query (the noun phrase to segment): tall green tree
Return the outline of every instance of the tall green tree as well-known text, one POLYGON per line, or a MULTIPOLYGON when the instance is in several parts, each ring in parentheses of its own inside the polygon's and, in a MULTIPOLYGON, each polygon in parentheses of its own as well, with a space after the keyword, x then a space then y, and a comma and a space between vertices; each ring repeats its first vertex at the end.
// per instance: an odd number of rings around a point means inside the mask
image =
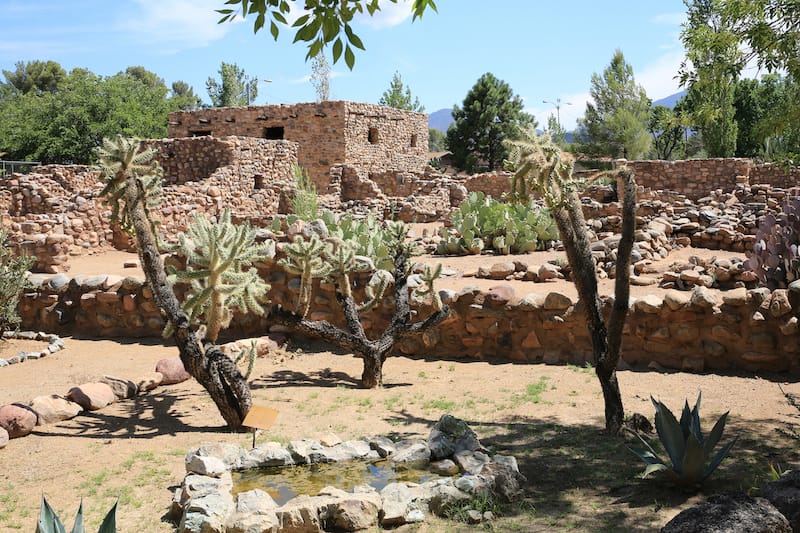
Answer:
POLYGON ((520 96, 514 94, 510 86, 489 72, 481 76, 465 97, 461 107, 455 105, 452 114, 454 121, 446 133, 447 149, 453 154, 453 162, 457 168, 471 172, 484 167, 491 171, 501 166, 508 153, 504 140, 516 137, 523 128, 537 126, 534 117, 524 111, 523 101, 520 96))
POLYGON ((650 147, 651 139, 647 129, 650 116, 650 101, 644 89, 635 82, 632 66, 626 62, 623 53, 617 49, 609 65, 600 76, 596 72, 592 75, 590 92, 593 102, 588 103, 583 118, 578 120, 576 143, 578 151, 594 156, 623 157, 630 159, 637 159, 646 155, 650 147))
POLYGON ((429 128, 428 133, 428 152, 440 152, 446 150, 446 141, 445 134, 441 130, 433 128, 429 128))
POLYGON ((412 94, 410 88, 404 85, 401 78, 400 73, 396 71, 393 76, 392 80, 388 89, 382 95, 379 101, 380 105, 388 106, 395 108, 423 113, 425 109, 417 97, 412 98, 412 94))
POLYGON ((189 110, 197 108, 202 105, 202 101, 194 92, 194 90, 187 82, 180 80, 171 83, 170 107, 176 110, 189 110))
POLYGON ((742 70, 744 57, 739 45, 740 41, 732 26, 730 19, 724 15, 721 2, 717 0, 684 0, 687 10, 687 21, 683 26, 681 37, 687 55, 679 71, 682 85, 688 88, 691 111, 700 130, 705 148, 710 157, 733 157, 736 152, 737 129, 734 104, 734 86, 742 70))
POLYGON ((207 91, 213 107, 231 107, 248 105, 256 99, 258 90, 257 86, 258 82, 255 78, 249 79, 244 70, 235 63, 222 62, 219 70, 220 80, 210 77, 206 81, 207 91))
MULTIPOLYGON (((308 51, 306 59, 314 58, 327 46, 331 46, 334 65, 343 56, 348 67, 352 69, 355 62, 354 49, 365 50, 363 43, 350 25, 356 15, 366 12, 371 16, 380 10, 381 0, 308 0, 301 2, 297 0, 227 0, 223 9, 216 10, 223 16, 218 23, 232 22, 239 16, 244 18, 250 15, 255 16, 253 28, 258 33, 269 21, 269 32, 276 41, 282 27, 297 28, 293 42, 301 41, 307 44, 308 51), (286 17, 293 9, 305 13, 291 24, 286 17)), ((428 7, 436 12, 435 0, 414 0, 411 8, 414 20, 421 18, 428 7)), ((382 0, 384 4, 389 2, 396 3, 401 0, 382 0)))
POLYGON ((652 148, 656 158, 663 160, 671 160, 684 142, 684 137, 685 129, 682 123, 680 112, 662 105, 652 106, 650 118, 648 125, 648 130, 652 137, 652 148))
POLYGON ((27 62, 16 62, 14 71, 3 70, 3 74, 6 78, 6 82, 22 93, 27 93, 35 90, 39 92, 55 92, 66 76, 66 72, 59 63, 52 61, 45 61, 35 60, 27 62))

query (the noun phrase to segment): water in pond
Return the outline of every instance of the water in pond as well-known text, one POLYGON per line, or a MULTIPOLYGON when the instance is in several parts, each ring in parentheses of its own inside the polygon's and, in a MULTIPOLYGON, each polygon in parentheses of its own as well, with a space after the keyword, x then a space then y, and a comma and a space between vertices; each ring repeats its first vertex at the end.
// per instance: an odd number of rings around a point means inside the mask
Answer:
POLYGON ((347 461, 336 463, 327 463, 287 467, 274 467, 258 469, 250 469, 233 473, 233 494, 256 489, 267 491, 279 506, 298 495, 315 495, 328 485, 350 492, 358 485, 367 484, 378 490, 393 482, 407 482, 420 483, 442 477, 427 470, 424 464, 409 468, 398 466, 394 468, 386 461, 369 462, 359 461, 347 461))

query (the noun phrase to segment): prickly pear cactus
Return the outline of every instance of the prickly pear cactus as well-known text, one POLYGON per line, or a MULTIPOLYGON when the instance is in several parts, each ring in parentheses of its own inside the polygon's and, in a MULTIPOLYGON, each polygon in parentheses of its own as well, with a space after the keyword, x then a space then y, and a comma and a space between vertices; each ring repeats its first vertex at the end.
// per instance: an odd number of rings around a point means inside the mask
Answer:
POLYGON ((756 273, 761 283, 772 289, 786 287, 792 282, 800 278, 800 188, 791 188, 786 197, 782 212, 775 215, 769 214, 763 217, 758 230, 754 244, 753 254, 748 261, 748 266, 756 273))

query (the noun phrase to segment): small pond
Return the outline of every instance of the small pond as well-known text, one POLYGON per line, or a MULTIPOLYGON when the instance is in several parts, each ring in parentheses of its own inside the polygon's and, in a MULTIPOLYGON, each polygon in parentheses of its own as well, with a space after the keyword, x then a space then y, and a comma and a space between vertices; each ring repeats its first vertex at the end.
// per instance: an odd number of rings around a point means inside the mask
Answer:
POLYGON ((237 494, 258 488, 270 494, 278 505, 282 505, 298 495, 317 495, 324 487, 331 486, 350 492, 358 485, 369 485, 379 491, 388 484, 395 482, 421 483, 444 477, 427 470, 427 463, 412 465, 392 465, 387 461, 381 460, 376 462, 350 461, 283 467, 271 467, 233 472, 233 494, 237 494))

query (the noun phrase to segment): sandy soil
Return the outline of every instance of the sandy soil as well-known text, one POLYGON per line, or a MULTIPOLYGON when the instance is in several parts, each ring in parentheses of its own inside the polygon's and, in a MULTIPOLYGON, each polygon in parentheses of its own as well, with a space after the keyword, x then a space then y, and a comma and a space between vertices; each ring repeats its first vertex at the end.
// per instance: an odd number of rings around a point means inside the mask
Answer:
MULTIPOLYGON (((656 530, 691 500, 658 495, 642 503, 643 482, 635 478, 640 469, 634 457, 616 442, 601 436, 603 404, 600 389, 591 370, 572 366, 519 365, 437 360, 435 353, 424 359, 392 358, 385 364, 385 387, 379 391, 358 389, 362 362, 348 354, 333 353, 325 346, 298 339, 257 362, 251 383, 255 402, 281 411, 274 427, 258 435, 259 442, 317 437, 332 431, 344 439, 374 434, 426 436, 432 424, 446 411, 467 419, 490 447, 519 455, 521 468, 531 481, 525 512, 497 522, 497 531, 610 530, 656 530), (607 487, 589 472, 558 470, 583 466, 604 470, 616 480, 607 487), (587 450, 600 444, 614 462, 602 465, 587 450), (552 446, 543 444, 559 437, 567 439, 552 446)), ((203 442, 232 442, 249 448, 251 435, 229 433, 210 399, 195 381, 159 388, 136 398, 61 423, 40 427, 29 437, 13 440, 0 453, 0 532, 33 530, 42 493, 71 522, 81 496, 87 512, 88 530, 96 529, 105 511, 119 498, 119 532, 174 532, 174 525, 164 521, 173 491, 183 478, 185 452, 203 442)), ((799 464, 796 441, 776 440, 775 428, 797 427, 797 410, 788 404, 782 390, 800 396, 800 384, 786 376, 730 376, 624 371, 618 373, 626 411, 652 416, 651 393, 677 411, 687 397, 692 401, 702 389, 704 421, 731 411, 731 425, 749 432, 746 441, 756 443, 760 434, 769 438, 770 452, 756 444, 738 446, 740 463, 722 469, 722 478, 738 484, 737 470, 745 463, 767 473, 769 463, 799 464)), ((66 349, 39 360, 0 368, 0 404, 27 401, 41 394, 65 394, 71 386, 111 375, 135 380, 153 369, 158 358, 177 356, 177 350, 159 339, 100 340, 65 338, 66 349)), ((141 274, 122 265, 134 255, 113 252, 73 260, 70 274, 93 273, 141 274)), ((500 258, 439 258, 447 267, 464 272, 500 258)), ((567 283, 540 284, 513 282, 519 293, 575 290, 567 283)), ((452 277, 440 285, 455 288, 469 284, 490 286, 498 282, 452 277)), ((449 523, 435 522, 418 531, 459 531, 449 523)), ((545 253, 524 257, 533 264, 546 260, 545 253)), ((29 348, 13 341, 3 348, 10 351, 29 348)), ((686 249, 670 257, 669 261, 694 253, 686 249)), ((604 281, 602 290, 610 292, 610 283, 604 281)))

